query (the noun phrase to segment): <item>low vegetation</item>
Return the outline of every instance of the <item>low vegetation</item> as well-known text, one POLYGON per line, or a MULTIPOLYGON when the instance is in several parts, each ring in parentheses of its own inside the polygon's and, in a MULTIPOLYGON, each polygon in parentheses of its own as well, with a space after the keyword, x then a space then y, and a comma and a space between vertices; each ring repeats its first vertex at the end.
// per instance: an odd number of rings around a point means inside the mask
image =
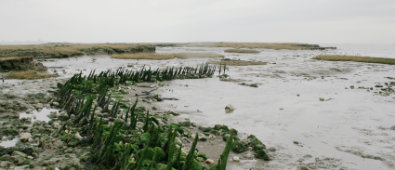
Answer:
POLYGON ((252 61, 236 60, 221 60, 219 61, 210 61, 209 64, 226 65, 236 66, 240 66, 257 65, 266 65, 267 63, 268 62, 256 61, 252 61))
MULTIPOLYGON (((138 99, 130 107, 128 103, 115 100, 111 96, 110 89, 118 86, 122 84, 133 84, 139 82, 148 82, 170 80, 180 78, 198 78, 211 77, 215 71, 215 67, 207 65, 202 65, 193 69, 192 67, 168 68, 161 70, 142 69, 138 71, 118 70, 114 72, 106 71, 96 75, 92 71, 88 76, 84 76, 77 74, 63 84, 58 84, 59 90, 57 94, 60 104, 67 112, 69 116, 73 115, 69 126, 74 126, 78 129, 80 134, 88 138, 87 143, 91 147, 90 162, 102 169, 204 169, 203 165, 196 158, 197 153, 195 150, 198 138, 197 133, 192 145, 189 150, 188 155, 182 152, 183 144, 178 142, 177 138, 184 135, 184 130, 177 124, 165 124, 160 121, 158 115, 152 115, 142 107, 137 107, 138 99), (98 107, 103 111, 100 115, 95 112, 98 107)), ((232 146, 228 144, 225 149, 225 153, 229 152, 232 146)), ((220 165, 224 166, 225 162, 220 165)))
POLYGON ((314 59, 318 60, 335 61, 346 61, 361 62, 372 63, 389 64, 394 65, 395 63, 395 59, 391 58, 381 58, 375 57, 359 56, 355 56, 337 55, 319 55, 313 58, 314 59))
POLYGON ((224 52, 231 53, 259 53, 259 51, 254 50, 240 49, 226 49, 228 50, 224 50, 224 52))
POLYGON ((125 59, 145 59, 158 60, 162 60, 178 58, 184 59, 191 58, 223 58, 224 56, 220 54, 212 53, 170 53, 166 54, 150 53, 135 53, 133 54, 130 53, 126 54, 115 54, 111 55, 112 58, 125 59))
POLYGON ((0 58, 13 57, 28 57, 51 58, 63 58, 75 56, 88 55, 108 54, 127 53, 150 52, 155 52, 155 46, 148 44, 80 44, 58 43, 51 44, 29 45, 0 45, 0 58))
POLYGON ((33 58, 31 57, 18 57, 10 56, 8 57, 0 57, 0 71, 4 71, 19 70, 26 70, 31 69, 34 67, 33 58))
POLYGON ((5 77, 5 78, 10 79, 42 79, 46 78, 57 77, 57 75, 55 74, 51 74, 46 72, 42 72, 35 70, 27 70, 25 71, 16 71, 8 72, 5 77))
POLYGON ((214 43, 213 45, 216 47, 223 47, 242 48, 262 48, 279 50, 283 49, 294 50, 319 50, 332 49, 335 47, 322 47, 316 44, 293 43, 245 43, 227 42, 222 42, 218 43, 214 43))

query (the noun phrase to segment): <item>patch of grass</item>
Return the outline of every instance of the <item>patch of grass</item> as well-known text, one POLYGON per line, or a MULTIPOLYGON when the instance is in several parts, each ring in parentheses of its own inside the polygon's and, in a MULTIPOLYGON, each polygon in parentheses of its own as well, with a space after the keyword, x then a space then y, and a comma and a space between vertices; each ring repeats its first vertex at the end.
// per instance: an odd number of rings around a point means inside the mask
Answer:
POLYGON ((268 64, 266 62, 258 61, 252 61, 236 60, 222 60, 220 61, 211 61, 207 63, 212 64, 223 65, 240 66, 257 65, 264 65, 268 64))
POLYGON ((164 60, 178 58, 184 59, 193 58, 223 58, 224 56, 220 54, 212 53, 171 53, 167 54, 149 53, 138 53, 130 54, 132 53, 128 53, 126 54, 115 54, 111 55, 112 58, 125 59, 143 59, 160 60, 164 60))
POLYGON ((389 64, 394 65, 395 63, 395 59, 391 58, 381 58, 375 57, 359 56, 355 56, 337 55, 319 55, 313 58, 314 59, 318 60, 337 61, 348 61, 361 62, 372 63, 389 64))
POLYGON ((261 53, 258 51, 254 50, 240 49, 226 49, 228 50, 224 50, 224 52, 231 53, 261 53))
POLYGON ((33 57, 31 56, 22 57, 14 56, 9 56, 7 57, 0 57, 0 62, 7 61, 9 61, 22 60, 27 59, 29 60, 33 57))
POLYGON ((80 56, 85 54, 92 55, 103 54, 126 53, 151 52, 155 52, 155 46, 148 44, 86 44, 80 44, 58 43, 49 43, 51 44, 29 45, 0 45, 0 58, 11 57, 21 57, 30 56, 44 58, 63 58, 75 56, 80 56))
POLYGON ((54 74, 50 74, 46 72, 40 72, 36 70, 29 70, 25 71, 13 71, 6 74, 5 78, 10 79, 41 79, 54 77, 58 76, 54 74))
POLYGON ((214 43, 214 46, 219 47, 223 47, 242 48, 263 48, 279 50, 281 49, 296 50, 317 50, 332 49, 336 47, 320 47, 319 45, 315 44, 294 43, 255 43, 251 42, 247 43, 227 42, 222 42, 218 43, 214 43))

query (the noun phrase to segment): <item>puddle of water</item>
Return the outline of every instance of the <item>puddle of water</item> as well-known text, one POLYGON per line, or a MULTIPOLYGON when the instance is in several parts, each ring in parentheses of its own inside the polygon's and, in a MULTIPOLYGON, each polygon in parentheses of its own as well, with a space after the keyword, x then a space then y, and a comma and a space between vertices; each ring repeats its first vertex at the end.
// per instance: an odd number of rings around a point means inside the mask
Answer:
POLYGON ((15 139, 5 141, 1 141, 0 144, 0 146, 5 147, 3 148, 15 147, 16 144, 19 140, 19 138, 13 138, 15 139))
POLYGON ((42 110, 38 111, 36 110, 31 113, 20 113, 19 116, 20 119, 25 118, 31 118, 33 124, 36 121, 40 121, 49 122, 50 120, 51 119, 47 116, 53 112, 58 112, 58 110, 57 109, 53 109, 43 108, 42 110))

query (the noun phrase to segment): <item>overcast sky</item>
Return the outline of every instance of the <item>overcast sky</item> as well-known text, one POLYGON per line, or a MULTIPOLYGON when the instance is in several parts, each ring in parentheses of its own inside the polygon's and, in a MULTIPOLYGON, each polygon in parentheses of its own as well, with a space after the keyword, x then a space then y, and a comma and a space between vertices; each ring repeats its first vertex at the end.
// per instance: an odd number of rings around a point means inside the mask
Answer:
POLYGON ((242 41, 265 42, 295 42, 318 43, 379 43, 384 44, 395 43, 395 0, 0 0, 0 42, 25 41, 66 42, 180 42, 203 41, 242 41))

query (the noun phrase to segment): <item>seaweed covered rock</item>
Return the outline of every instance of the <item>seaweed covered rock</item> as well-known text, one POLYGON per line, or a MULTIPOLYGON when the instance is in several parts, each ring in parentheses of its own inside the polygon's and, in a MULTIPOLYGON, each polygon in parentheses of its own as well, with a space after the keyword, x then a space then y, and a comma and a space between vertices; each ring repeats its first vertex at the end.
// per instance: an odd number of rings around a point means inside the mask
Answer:
POLYGON ((60 139, 64 142, 69 146, 75 146, 79 144, 80 144, 81 140, 78 136, 79 135, 73 134, 69 134, 67 133, 63 135, 63 137, 62 135, 60 139))
POLYGON ((268 153, 267 155, 266 147, 262 142, 253 135, 249 135, 247 138, 248 142, 248 145, 252 147, 255 153, 255 157, 261 159, 266 160, 270 160, 268 153))

